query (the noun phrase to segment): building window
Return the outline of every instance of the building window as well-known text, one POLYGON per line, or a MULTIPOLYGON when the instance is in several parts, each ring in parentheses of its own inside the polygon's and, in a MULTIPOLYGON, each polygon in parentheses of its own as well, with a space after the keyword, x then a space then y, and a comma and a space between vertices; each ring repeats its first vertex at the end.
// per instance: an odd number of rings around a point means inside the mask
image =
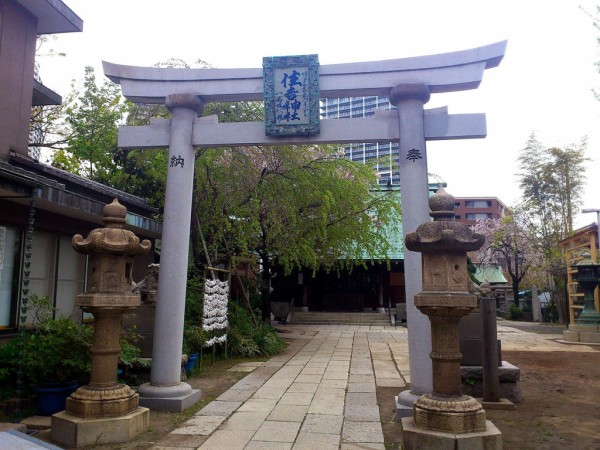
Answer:
POLYGON ((455 208, 460 208, 460 202, 455 202, 454 205, 455 208))
POLYGON ((486 220, 484 219, 492 218, 492 214, 490 213, 467 213, 465 216, 466 220, 486 220))
POLYGON ((492 202, 488 200, 473 200, 469 201, 466 201, 465 204, 466 208, 489 208, 492 206, 492 202))
POLYGON ((461 218, 461 216, 459 215, 455 215, 454 218, 456 220, 460 220, 461 218))
POLYGON ((15 325, 15 320, 12 320, 16 307, 16 302, 11 301, 19 296, 18 288, 20 252, 21 234, 18 229, 10 227, 0 226, 0 329, 6 329, 15 325))
MULTIPOLYGON (((48 297, 59 315, 71 316, 75 312, 75 318, 81 319, 81 311, 75 305, 76 296, 84 291, 85 271, 85 256, 75 252, 71 245, 71 237, 54 233, 34 232, 32 236, 31 265, 29 269, 29 296, 34 295, 40 298, 48 297)), ((22 230, 6 226, 0 226, 0 329, 16 328, 20 309, 19 303, 21 298, 21 280, 23 268, 22 230)), ((31 323, 34 310, 29 310, 26 323, 31 323)))
POLYGON ((79 308, 75 306, 76 298, 78 294, 84 292, 85 286, 85 269, 86 259, 85 255, 76 252, 72 246, 71 238, 63 235, 58 238, 58 260, 57 267, 55 297, 54 304, 60 314, 67 316, 80 313, 79 308))

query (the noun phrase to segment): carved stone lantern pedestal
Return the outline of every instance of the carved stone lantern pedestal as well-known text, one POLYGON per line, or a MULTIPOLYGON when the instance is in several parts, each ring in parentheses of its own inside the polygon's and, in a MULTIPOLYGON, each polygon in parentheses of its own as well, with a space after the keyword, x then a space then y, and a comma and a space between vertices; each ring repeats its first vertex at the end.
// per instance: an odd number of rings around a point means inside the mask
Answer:
POLYGON ((100 444, 127 442, 149 427, 149 410, 139 406, 139 396, 129 386, 117 383, 117 368, 120 350, 121 319, 124 313, 140 305, 140 294, 132 293, 131 273, 133 256, 150 251, 150 242, 146 240, 142 242, 131 232, 123 229, 127 210, 115 200, 104 208, 104 219, 105 227, 93 230, 85 240, 80 234, 73 237, 73 246, 76 251, 89 255, 87 291, 77 297, 77 303, 85 311, 94 315, 94 332, 91 350, 92 360, 90 383, 80 388, 67 399, 66 410, 51 417, 52 439, 70 447, 77 447, 100 444))
POLYGON ((472 397, 462 394, 460 362, 462 357, 459 342, 459 321, 478 305, 476 295, 468 293, 467 252, 476 250, 484 244, 484 236, 475 233, 467 226, 454 220, 454 198, 441 189, 428 201, 434 221, 420 225, 415 232, 406 236, 406 249, 422 253, 423 277, 423 291, 414 296, 414 304, 431 321, 433 386, 433 392, 420 397, 414 405, 413 418, 402 418, 404 445, 405 449, 443 449, 447 448, 502 449, 501 433, 489 422, 480 403, 472 397))
POLYGON ((460 361, 462 357, 460 352, 458 328, 460 319, 464 316, 468 315, 473 308, 477 307, 477 298, 471 294, 461 296, 459 292, 451 296, 437 296, 432 293, 428 295, 421 293, 415 297, 415 304, 419 310, 429 317, 431 324, 432 341, 433 393, 421 396, 417 401, 414 407, 414 419, 416 425, 423 428, 454 433, 481 431, 486 430, 486 416, 481 404, 473 398, 461 393, 461 384, 460 361))

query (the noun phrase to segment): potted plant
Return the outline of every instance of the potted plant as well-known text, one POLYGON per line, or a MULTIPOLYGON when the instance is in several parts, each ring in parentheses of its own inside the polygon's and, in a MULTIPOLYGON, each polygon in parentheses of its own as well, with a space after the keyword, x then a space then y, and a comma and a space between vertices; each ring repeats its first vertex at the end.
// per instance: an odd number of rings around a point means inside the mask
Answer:
MULTIPOLYGON (((10 393, 16 394, 17 375, 20 361, 23 372, 23 383, 21 395, 26 395, 35 392, 38 411, 38 415, 51 415, 64 409, 66 399, 77 387, 88 383, 91 369, 91 348, 93 332, 93 326, 76 322, 70 318, 62 316, 54 317, 57 313, 47 298, 38 298, 33 296, 29 299, 32 305, 33 329, 26 333, 21 344, 19 336, 0 348, 0 385, 5 386, 14 386, 10 393), (19 345, 23 345, 23 353, 19 351, 19 345)), ((125 365, 130 364, 139 354, 139 350, 131 344, 131 332, 121 338, 121 355, 125 365)))
POLYGON ((206 341, 206 333, 200 325, 186 325, 184 329, 183 342, 183 353, 187 355, 188 359, 184 367, 188 375, 192 373, 199 359, 202 348, 206 341))
POLYGON ((25 366, 27 370, 26 376, 36 395, 39 415, 51 415, 64 409, 66 399, 79 385, 86 384, 89 378, 91 366, 90 350, 93 331, 91 326, 77 323, 66 317, 59 317, 54 320, 50 319, 39 324, 34 332, 29 335, 25 347, 25 366))
POLYGON ((23 352, 19 352, 20 338, 15 338, 0 348, 0 383, 11 387, 10 391, 13 395, 17 393, 17 375, 20 365, 23 372, 21 395, 35 392, 38 411, 38 415, 50 415, 64 409, 66 399, 80 384, 88 382, 91 365, 89 354, 91 344, 92 326, 78 324, 67 318, 62 317, 55 320, 51 319, 40 324, 36 329, 23 337, 23 352))

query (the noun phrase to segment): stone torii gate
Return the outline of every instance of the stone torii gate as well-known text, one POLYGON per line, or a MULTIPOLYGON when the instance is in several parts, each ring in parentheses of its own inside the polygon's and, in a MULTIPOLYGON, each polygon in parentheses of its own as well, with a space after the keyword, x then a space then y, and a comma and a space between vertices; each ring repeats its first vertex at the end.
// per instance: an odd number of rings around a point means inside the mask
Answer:
MULTIPOLYGON (((348 120, 321 120, 320 133, 314 136, 276 137, 266 136, 264 122, 220 123, 213 117, 201 117, 204 104, 210 102, 263 100, 263 69, 176 69, 126 66, 103 62, 105 76, 121 85, 124 96, 134 103, 165 104, 172 114, 171 120, 155 120, 148 126, 120 128, 118 145, 123 148, 170 148, 163 226, 161 259, 156 314, 151 382, 140 387, 140 404, 155 409, 181 411, 199 399, 201 394, 180 381, 182 345, 195 148, 228 146, 312 144, 398 141, 404 235, 414 231, 420 224, 429 220, 426 140, 482 138, 486 136, 485 114, 448 114, 447 108, 423 110, 431 94, 473 89, 479 87, 485 70, 498 66, 504 55, 506 45, 504 41, 482 47, 450 53, 381 61, 328 65, 321 65, 319 69, 320 97, 387 96, 398 111, 378 111, 374 117, 348 120)), ((419 254, 405 250, 405 273, 411 390, 399 394, 400 409, 404 405, 408 414, 412 414, 412 405, 419 395, 432 391, 430 323, 415 307, 413 298, 422 288, 421 259, 419 254)))

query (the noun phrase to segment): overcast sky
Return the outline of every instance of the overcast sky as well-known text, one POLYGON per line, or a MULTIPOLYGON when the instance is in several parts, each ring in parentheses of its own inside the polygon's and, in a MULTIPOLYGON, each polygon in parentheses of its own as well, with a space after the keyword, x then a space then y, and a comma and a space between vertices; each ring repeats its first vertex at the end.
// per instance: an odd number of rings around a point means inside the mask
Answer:
MULTIPOLYGON (((596 39, 600 34, 592 27, 592 19, 584 12, 595 13, 595 2, 590 0, 572 1, 514 0, 496 1, 438 0, 371 0, 359 3, 333 0, 306 0, 301 2, 225 0, 215 1, 175 0, 63 0, 84 22, 84 32, 61 35, 47 46, 67 56, 40 59, 42 82, 63 95, 68 94, 71 79, 82 80, 85 65, 95 66, 98 79, 103 78, 101 61, 133 65, 148 66, 173 57, 192 63, 200 58, 218 68, 262 67, 262 57, 317 53, 321 64, 327 64, 392 59, 462 50, 508 39, 506 55, 499 67, 487 71, 478 90, 433 95, 426 108, 448 105, 450 113, 487 113, 488 132, 487 139, 428 142, 429 171, 438 175, 448 183, 447 191, 456 196, 496 196, 509 205, 518 201, 520 194, 516 179, 518 155, 533 130, 547 147, 569 145, 587 135, 589 139, 587 155, 594 160, 589 165, 584 208, 600 208, 600 105, 591 90, 600 87, 600 77, 593 63, 600 59, 596 39)), ((576 217, 576 227, 595 222, 595 215, 586 214, 576 217)))

